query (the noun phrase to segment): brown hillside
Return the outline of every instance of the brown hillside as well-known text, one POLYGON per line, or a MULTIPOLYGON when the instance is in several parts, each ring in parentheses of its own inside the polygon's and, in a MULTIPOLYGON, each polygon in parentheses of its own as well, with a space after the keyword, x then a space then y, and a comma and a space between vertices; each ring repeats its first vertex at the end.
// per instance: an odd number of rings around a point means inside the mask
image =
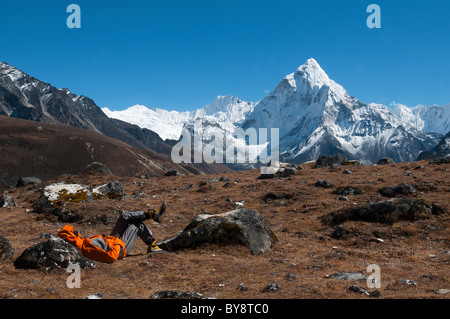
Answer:
POLYGON ((436 165, 424 161, 380 166, 351 167, 352 175, 343 174, 343 169, 320 168, 314 170, 311 164, 304 165, 305 169, 290 177, 260 180, 258 170, 227 173, 230 182, 216 182, 223 175, 164 177, 145 179, 131 177, 74 175, 69 178, 61 177, 55 181, 78 182, 92 187, 118 179, 124 187, 126 195, 136 195, 117 200, 103 199, 88 203, 67 203, 66 208, 84 214, 84 219, 72 225, 86 236, 109 234, 120 211, 144 210, 146 204, 156 208, 163 200, 168 202, 168 210, 161 224, 149 224, 157 239, 169 238, 185 228, 194 216, 205 211, 212 215, 235 209, 235 202, 245 201, 244 207, 256 209, 279 239, 268 253, 252 256, 244 246, 210 244, 173 253, 147 255, 145 246, 139 239, 130 256, 114 264, 98 264, 96 269, 82 271, 81 288, 68 289, 66 285, 67 273, 63 270, 50 273, 43 270, 17 270, 12 263, 29 245, 46 240, 40 236, 47 233, 55 234, 64 226, 61 222, 28 212, 39 197, 40 190, 29 186, 12 190, 8 193, 16 202, 18 207, 0 209, 0 234, 9 240, 15 252, 14 257, 0 262, 0 298, 86 298, 89 294, 100 293, 106 298, 149 298, 155 291, 176 290, 200 293, 207 297, 220 298, 295 298, 371 298, 351 291, 349 287, 355 284, 371 292, 375 290, 367 288, 365 281, 349 281, 330 278, 332 274, 343 271, 366 273, 368 264, 378 264, 381 272, 380 298, 449 298, 450 250, 449 213, 450 207, 450 164, 436 165), (345 221, 341 225, 343 232, 321 222, 320 217, 328 213, 388 199, 379 194, 378 188, 405 183, 414 186, 416 192, 407 196, 439 206, 439 215, 422 216, 423 219, 398 221, 391 225, 373 222, 345 221), (358 188, 362 193, 354 195, 337 195, 331 193, 344 185, 358 188), (318 179, 329 181, 333 186, 329 188, 314 187, 318 179), (280 290, 262 293, 263 288, 276 282, 280 290), (244 291, 236 289, 242 282, 248 289, 244 291))
POLYGON ((166 156, 158 154, 152 151, 135 148, 123 142, 92 131, 66 126, 49 124, 11 118, 0 116, 0 185, 9 186, 15 186, 18 179, 22 177, 33 176, 43 179, 55 178, 62 174, 78 174, 84 171, 85 167, 93 161, 101 162, 109 167, 113 174, 120 176, 133 176, 141 174, 156 175, 160 176, 171 170, 176 170, 182 173, 192 173, 197 174, 201 172, 212 173, 226 171, 227 167, 220 165, 213 165, 196 168, 192 166, 174 164, 166 156))

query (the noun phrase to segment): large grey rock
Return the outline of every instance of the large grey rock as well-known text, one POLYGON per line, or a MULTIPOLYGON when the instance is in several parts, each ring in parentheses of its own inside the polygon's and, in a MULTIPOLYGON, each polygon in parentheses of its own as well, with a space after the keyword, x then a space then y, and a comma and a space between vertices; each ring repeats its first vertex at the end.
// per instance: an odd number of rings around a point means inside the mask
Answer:
POLYGON ((266 252, 270 250, 272 244, 277 241, 275 234, 267 227, 257 211, 243 208, 240 208, 235 210, 217 215, 201 214, 196 216, 184 230, 175 236, 158 243, 161 248, 170 251, 174 251, 186 248, 194 248, 205 243, 221 243, 228 244, 237 243, 245 245, 252 254, 258 254, 266 252))
POLYGON ((316 162, 314 168, 318 168, 328 166, 339 165, 343 165, 343 164, 348 162, 347 158, 344 155, 340 154, 334 154, 336 155, 324 156, 319 157, 316 162))
POLYGON ((33 206, 33 213, 41 214, 45 216, 48 216, 52 215, 57 216, 58 220, 62 222, 71 223, 77 222, 83 219, 83 216, 66 208, 64 204, 66 202, 93 202, 92 189, 89 187, 78 184, 55 183, 47 186, 43 189, 37 202, 33 206))
POLYGON ((292 175, 296 175, 298 172, 298 170, 294 167, 286 167, 281 169, 277 172, 278 176, 283 177, 287 177, 292 175))
POLYGON ((60 238, 51 236, 51 238, 43 242, 34 245, 26 249, 14 262, 14 266, 19 269, 41 269, 50 270, 66 268, 71 264, 77 264, 84 269, 95 268, 95 263, 82 255, 80 251, 70 244, 60 238))
POLYGON ((104 185, 102 185, 93 189, 93 198, 95 199, 99 197, 105 196, 110 198, 113 199, 119 199, 125 196, 124 190, 123 187, 119 181, 115 181, 104 185))

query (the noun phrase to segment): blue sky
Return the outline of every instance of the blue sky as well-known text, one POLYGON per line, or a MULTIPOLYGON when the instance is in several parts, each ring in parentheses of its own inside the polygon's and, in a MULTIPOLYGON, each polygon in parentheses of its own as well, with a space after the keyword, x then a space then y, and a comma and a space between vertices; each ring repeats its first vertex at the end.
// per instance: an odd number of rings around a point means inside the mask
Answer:
POLYGON ((269 1, 261 0, 166 0, 162 1, 146 0, 82 0, 8 1, 2 0, 0 11, 0 60, 15 66, 27 73, 59 88, 68 88, 73 93, 90 97, 101 107, 119 110, 137 104, 174 110, 191 110, 208 104, 218 95, 232 94, 246 101, 258 101, 276 86, 286 74, 292 73, 309 58, 314 57, 330 77, 346 88, 349 94, 365 102, 374 102, 388 105, 394 101, 408 106, 450 103, 450 0, 341 0, 318 1, 288 0, 269 1), (81 29, 69 29, 66 24, 68 4, 77 3, 81 8, 81 29), (381 7, 381 29, 368 29, 366 7, 373 2, 381 7))

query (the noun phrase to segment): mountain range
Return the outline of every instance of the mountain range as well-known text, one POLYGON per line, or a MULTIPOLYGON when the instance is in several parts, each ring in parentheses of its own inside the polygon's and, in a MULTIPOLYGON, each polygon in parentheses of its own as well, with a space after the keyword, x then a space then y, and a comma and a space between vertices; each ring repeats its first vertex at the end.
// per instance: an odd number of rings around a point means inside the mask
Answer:
POLYGON ((450 131, 450 104, 426 106, 422 105, 411 108, 402 105, 392 108, 377 103, 365 103, 349 95, 343 87, 328 77, 317 61, 311 58, 294 72, 288 75, 278 84, 274 90, 258 102, 246 102, 231 95, 219 96, 210 104, 191 112, 179 112, 160 109, 150 109, 139 104, 122 111, 112 111, 107 108, 102 109, 108 117, 122 120, 156 132, 164 140, 179 140, 183 129, 189 129, 197 118, 202 121, 203 139, 207 142, 216 131, 222 131, 227 141, 238 147, 243 144, 231 135, 236 129, 261 128, 279 128, 279 144, 282 160, 289 162, 300 163, 316 159, 320 156, 340 153, 351 159, 359 160, 366 164, 374 164, 382 157, 390 157, 399 162, 416 160, 421 152, 429 150, 438 145, 444 135, 450 131))
MULTIPOLYGON (((125 143, 130 146, 128 151, 136 154, 136 149, 144 149, 146 159, 139 159, 145 162, 151 160, 161 162, 162 157, 168 164, 165 169, 162 165, 158 171, 161 175, 166 170, 176 170, 182 173, 190 172, 195 174, 223 172, 229 170, 226 166, 219 164, 213 164, 195 163, 182 166, 170 163, 170 153, 172 146, 164 142, 159 135, 152 131, 117 119, 111 119, 88 97, 75 95, 65 88, 61 89, 56 88, 50 84, 43 82, 4 62, 0 62, 0 126, 5 127, 9 125, 4 117, 7 117, 68 127, 80 128, 87 131, 83 134, 85 142, 93 144, 93 141, 86 141, 87 132, 91 132, 98 150, 101 144, 112 150, 117 149, 108 139, 99 140, 98 135, 112 138, 125 143)), ((30 135, 23 134, 19 136, 13 135, 2 136, 2 144, 0 148, 4 152, 8 145, 15 145, 14 154, 21 153, 24 158, 31 156, 31 151, 38 145, 34 142, 40 139, 30 135), (17 143, 18 138, 21 142, 17 143)), ((57 161, 64 157, 78 156, 76 147, 72 151, 53 158, 57 161)), ((58 163, 59 169, 53 174, 62 174, 72 169, 58 163)), ((11 174, 7 172, 11 158, 6 162, 0 162, 2 168, 6 170, 4 180, 11 174)), ((118 152, 115 156, 120 157, 123 161, 127 162, 126 152, 118 152)), ((67 135, 66 129, 60 128, 52 131, 67 135)), ((52 143, 56 148, 52 149, 54 153, 59 152, 57 143, 52 143)), ((147 165, 137 165, 133 167, 141 169, 147 165)), ((138 161, 140 156, 135 156, 133 160, 138 161)), ((82 164, 87 164, 83 157, 82 164)), ((67 142, 73 146, 77 143, 67 142)), ((80 151, 84 152, 84 145, 80 151)), ((112 171, 116 170, 111 166, 112 171)), ((37 156, 34 152, 32 156, 37 156)))
MULTIPOLYGON (((423 151, 429 154, 445 154, 447 148, 440 147, 438 153, 430 151, 440 145, 447 145, 444 137, 450 130, 450 104, 426 106, 422 105, 411 108, 401 105, 391 108, 377 103, 365 103, 349 95, 343 87, 331 79, 315 60, 311 58, 294 72, 285 76, 272 92, 258 102, 247 102, 231 95, 219 96, 211 103, 194 111, 170 111, 159 108, 151 109, 140 104, 121 111, 112 111, 107 108, 100 109, 91 98, 80 95, 75 95, 65 88, 59 89, 39 80, 4 62, 0 62, 0 115, 34 121, 82 128, 117 139, 131 146, 162 154, 169 159, 173 145, 182 140, 183 131, 193 133, 195 122, 200 122, 202 141, 206 144, 220 136, 224 139, 223 144, 239 150, 245 149, 254 162, 269 144, 254 145, 234 134, 237 129, 279 129, 279 149, 282 161, 300 163, 316 159, 320 156, 341 153, 349 159, 359 160, 366 164, 372 164, 384 157, 390 157, 399 162, 416 160, 423 151)), ((196 163, 192 164, 198 171, 207 173, 227 170, 225 165, 219 164, 196 163)), ((249 163, 227 164, 234 169, 255 167, 249 158, 249 163)), ((269 135, 267 142, 272 142, 269 135)))

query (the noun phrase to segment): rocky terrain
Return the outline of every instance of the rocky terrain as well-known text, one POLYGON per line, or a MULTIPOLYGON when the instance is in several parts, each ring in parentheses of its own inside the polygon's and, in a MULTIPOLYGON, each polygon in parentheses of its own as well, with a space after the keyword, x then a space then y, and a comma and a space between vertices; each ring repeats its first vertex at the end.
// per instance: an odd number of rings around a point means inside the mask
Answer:
POLYGON ((23 182, 21 187, 6 189, 0 202, 0 237, 0 297, 17 299, 84 298, 95 296, 103 298, 136 299, 185 297, 283 299, 330 298, 348 299, 361 298, 433 298, 448 299, 450 295, 449 271, 450 253, 449 213, 450 207, 450 162, 424 161, 359 167, 355 161, 315 168, 314 162, 304 164, 283 174, 261 178, 259 169, 208 175, 159 176, 141 175, 122 176, 94 171, 73 173, 47 180, 40 184, 23 182), (57 268, 43 264, 35 270, 20 266, 17 261, 24 251, 36 244, 47 245, 64 225, 69 224, 86 236, 109 234, 120 212, 157 208, 163 201, 167 202, 167 212, 161 224, 147 222, 159 242, 178 234, 199 214, 217 215, 241 208, 247 208, 258 212, 266 227, 277 238, 266 251, 253 253, 239 240, 211 242, 162 253, 146 255, 147 247, 139 240, 129 256, 113 264, 95 262, 95 266, 81 269, 81 288, 70 288, 66 285, 69 274, 64 267, 57 268), (91 189, 111 189, 92 200, 80 197, 65 198, 55 203, 56 210, 42 209, 42 189, 50 184, 62 183, 83 185, 91 189), (367 287, 368 266, 375 264, 380 268, 381 288, 367 287), (115 184, 114 188, 97 187, 115 184))

